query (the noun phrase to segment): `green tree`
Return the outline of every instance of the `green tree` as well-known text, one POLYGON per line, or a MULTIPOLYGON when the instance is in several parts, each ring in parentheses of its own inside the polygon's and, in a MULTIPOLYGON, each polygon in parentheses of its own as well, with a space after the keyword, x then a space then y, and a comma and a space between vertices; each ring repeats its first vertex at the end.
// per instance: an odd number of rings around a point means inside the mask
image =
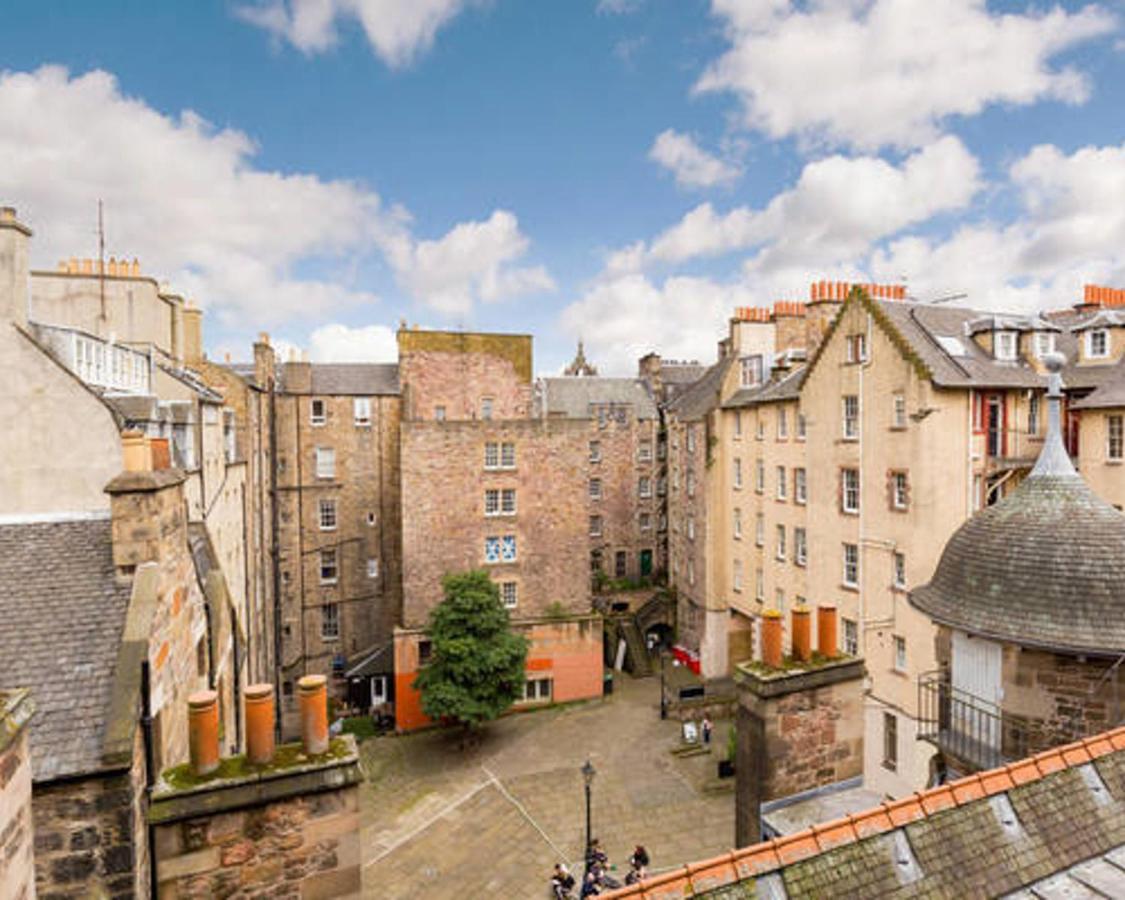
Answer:
POLYGON ((485 572, 480 570, 448 575, 443 580, 444 600, 431 612, 427 632, 431 641, 431 661, 418 673, 413 687, 420 691, 422 709, 431 720, 456 720, 468 729, 498 717, 522 695, 529 641, 511 630, 508 612, 501 603, 498 589, 485 572))

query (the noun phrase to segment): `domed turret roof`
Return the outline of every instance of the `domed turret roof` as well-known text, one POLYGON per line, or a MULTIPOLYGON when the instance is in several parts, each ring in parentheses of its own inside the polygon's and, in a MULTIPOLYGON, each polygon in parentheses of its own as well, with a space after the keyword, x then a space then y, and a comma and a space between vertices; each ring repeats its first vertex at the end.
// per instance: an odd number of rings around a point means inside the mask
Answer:
POLYGON ((1059 356, 1051 378, 1048 433, 1039 460, 1031 473, 1009 497, 971 517, 948 541, 931 582, 911 591, 910 602, 937 622, 965 631, 1021 645, 1084 654, 1125 654, 1125 516, 1094 494, 1073 468, 1063 446, 1059 426, 1059 356))

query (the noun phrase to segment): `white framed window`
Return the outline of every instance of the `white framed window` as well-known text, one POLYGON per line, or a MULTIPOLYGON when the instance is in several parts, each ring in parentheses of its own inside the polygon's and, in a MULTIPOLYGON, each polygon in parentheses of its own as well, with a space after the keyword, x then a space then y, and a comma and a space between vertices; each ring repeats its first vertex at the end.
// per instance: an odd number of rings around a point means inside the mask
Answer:
POLYGON ((775 609, 779 612, 784 612, 785 608, 785 593, 783 588, 777 588, 775 591, 775 609))
POLYGON ((841 503, 843 512, 850 514, 858 514, 860 507, 860 479, 858 469, 845 468, 841 470, 841 503))
POLYGON ((446 418, 446 409, 444 405, 437 405, 434 409, 434 419, 437 421, 444 421, 446 418))
POLYGON ((379 559, 375 557, 368 557, 366 567, 367 577, 371 579, 377 579, 379 576, 379 559))
POLYGON ((742 486, 742 472, 741 459, 737 457, 733 459, 733 484, 735 489, 740 489, 742 486))
POLYGON ((310 400, 310 424, 314 426, 320 426, 325 424, 326 420, 326 405, 324 399, 314 398, 310 400))
POLYGON ((757 386, 762 382, 764 368, 763 357, 759 354, 742 357, 740 361, 741 387, 745 388, 757 386))
POLYGON ((337 604, 333 603, 330 603, 321 605, 321 639, 332 640, 339 638, 339 608, 337 604))
POLYGON ((1107 459, 1111 461, 1120 462, 1123 458, 1123 415, 1107 415, 1106 419, 1107 435, 1107 459))
POLYGON ((846 341, 846 361, 849 363, 858 363, 866 361, 867 357, 866 336, 864 333, 849 335, 846 341))
POLYGON ((336 549, 322 549, 320 553, 319 578, 321 584, 335 584, 338 579, 338 561, 336 549))
POLYGON ((763 411, 759 410, 756 426, 756 440, 760 441, 764 441, 766 428, 764 418, 765 415, 763 411))
POLYGON ((500 588, 501 602, 505 608, 510 610, 517 608, 518 596, 518 591, 517 582, 511 581, 505 581, 500 584, 500 588))
POLYGON ((757 546, 764 546, 765 522, 765 518, 763 513, 760 512, 756 514, 755 527, 755 542, 757 546))
POLYGON ((732 589, 736 592, 742 592, 743 563, 741 559, 735 559, 733 563, 732 584, 732 589))
POLYGON ((335 499, 327 498, 321 498, 318 502, 318 518, 319 530, 324 531, 334 531, 337 527, 337 503, 335 499))
POLYGON ((489 397, 483 397, 481 400, 481 420, 491 420, 493 416, 493 398, 489 397))
POLYGON ((904 394, 900 392, 895 392, 892 398, 893 405, 892 418, 892 427, 899 429, 907 428, 907 416, 906 399, 904 394))
POLYGON ((908 508, 909 504, 909 492, 908 477, 906 472, 896 471, 891 474, 891 479, 892 507, 896 510, 904 510, 908 508))
POLYGON ((695 479, 693 471, 689 470, 686 474, 686 492, 688 497, 693 497, 695 493, 695 479))
POLYGON ((688 539, 694 541, 695 537, 695 522, 694 517, 688 517, 686 531, 688 539))
POLYGON ((795 527, 794 532, 794 560, 797 565, 804 566, 807 564, 807 533, 805 527, 795 527))
POLYGON ((755 476, 755 489, 757 493, 762 494, 765 490, 765 465, 763 459, 756 459, 755 476))
POLYGON ((894 669, 898 672, 905 672, 907 667, 906 646, 906 639, 902 636, 895 635, 893 638, 894 654, 894 669))
POLYGON ((805 467, 798 467, 794 469, 794 498, 795 502, 802 505, 807 503, 807 476, 805 467))
POLYGON ((842 434, 844 439, 851 440, 859 439, 859 399, 857 395, 844 395, 842 399, 842 434))
POLYGON ((796 418, 796 436, 797 440, 802 441, 806 440, 807 434, 807 423, 805 415, 799 412, 796 418))
POLYGON ((489 536, 485 538, 485 562, 491 564, 516 561, 516 537, 512 535, 504 535, 502 536, 489 536))
POLYGON ((357 397, 353 399, 353 412, 354 424, 357 426, 367 426, 371 425, 371 397, 357 397))
POLYGON ((331 479, 335 478, 336 471, 335 460, 335 452, 333 448, 317 447, 315 450, 315 467, 316 477, 320 479, 331 479))
POLYGON ((1013 331, 998 331, 994 333, 994 355, 997 360, 1008 361, 1012 361, 1018 359, 1018 333, 1013 331))
POLYGON ((516 488, 505 488, 501 490, 500 502, 501 500, 501 515, 516 515, 516 488))
POLYGON ((784 440, 788 438, 788 417, 786 409, 783 407, 778 410, 777 421, 777 439, 784 440))
POLYGON ((764 571, 761 567, 757 567, 755 574, 755 596, 758 601, 764 601, 765 593, 765 588, 764 571))
POLYGON ((516 497, 514 488, 507 488, 503 489, 485 489, 485 516, 515 515, 516 510, 516 497))
POLYGON ((600 441, 589 441, 589 461, 592 463, 600 462, 601 458, 601 446, 600 441))
POLYGON ((530 679, 525 682, 523 702, 549 702, 552 698, 552 678, 548 677, 539 677, 530 679))
POLYGON ((643 511, 639 516, 639 527, 641 531, 647 531, 651 530, 651 514, 643 511))
POLYGON ((741 508, 733 508, 733 537, 736 539, 741 539, 742 531, 741 508))
POLYGON ((1046 354, 1054 351, 1055 347, 1055 335, 1051 332, 1036 332, 1034 335, 1034 341, 1035 353, 1038 358, 1043 358, 1046 354))
POLYGON ((688 559, 687 565, 688 581, 689 585, 695 585, 695 577, 694 562, 692 559, 688 559))
POLYGON ((689 425, 686 430, 686 449, 688 453, 694 453, 696 448, 696 439, 694 426, 689 425))
POLYGON ((857 656, 859 651, 858 630, 858 623, 854 620, 842 618, 843 628, 841 637, 842 645, 840 649, 845 653, 851 656, 857 656))
POLYGON ((501 442, 500 449, 500 467, 504 469, 514 469, 516 466, 516 455, 515 444, 512 442, 501 442))
POLYGON ((641 440, 638 445, 638 461, 643 462, 651 462, 653 455, 652 443, 648 440, 641 440))
POLYGON ((589 516, 589 535, 593 537, 598 537, 602 535, 602 517, 598 515, 589 516))
POLYGON ((776 467, 777 484, 776 489, 776 498, 779 500, 787 500, 787 476, 786 467, 780 465, 776 467))
POLYGON ((643 499, 651 498, 652 494, 652 490, 651 479, 646 476, 638 478, 638 496, 643 499))
POLYGON ((602 492, 602 483, 600 478, 593 478, 589 480, 588 486, 589 498, 592 500, 601 500, 603 495, 602 492))
POLYGON ((848 587, 858 587, 859 571, 859 558, 858 545, 849 543, 843 543, 843 555, 842 580, 844 585, 848 587))
POLYGON ((515 469, 515 445, 511 442, 486 442, 484 446, 484 469, 515 469))
POLYGON ((734 410, 734 426, 733 435, 735 440, 740 440, 742 435, 742 417, 741 410, 734 410))
POLYGON ((905 589, 907 585, 906 572, 906 564, 905 553, 896 551, 892 554, 893 580, 893 586, 898 589, 905 589))
POLYGON ((1088 358, 1106 358, 1109 354, 1109 338, 1108 331, 1104 329, 1096 329, 1086 332, 1086 354, 1088 358))
POLYGON ((1028 434, 1035 435, 1039 433, 1040 410, 1040 396, 1036 393, 1032 393, 1028 402, 1028 434))
POLYGON ((787 549, 786 530, 785 526, 780 524, 776 526, 776 558, 780 561, 784 561, 787 556, 787 549))

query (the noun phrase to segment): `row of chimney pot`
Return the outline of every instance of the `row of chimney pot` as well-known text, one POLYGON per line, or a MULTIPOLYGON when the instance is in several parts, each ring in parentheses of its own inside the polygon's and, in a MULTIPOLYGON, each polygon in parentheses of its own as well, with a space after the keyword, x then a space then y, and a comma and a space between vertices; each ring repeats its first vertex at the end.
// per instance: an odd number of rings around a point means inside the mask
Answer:
POLYGON ((122 433, 123 461, 125 472, 141 472, 167 469, 171 467, 170 447, 168 438, 149 437, 138 431, 127 431, 122 433))
MULTIPOLYGON (((190 769, 197 776, 205 776, 214 772, 220 765, 219 718, 218 693, 213 690, 203 690, 188 696, 190 769)), ((247 685, 244 692, 244 715, 246 734, 246 760, 253 765, 266 765, 273 759, 275 750, 276 705, 273 685, 267 683, 247 685)), ((302 745, 305 754, 312 756, 324 754, 329 746, 327 699, 327 678, 323 675, 307 675, 298 680, 302 745)))
MULTIPOLYGON (((770 668, 780 668, 783 662, 782 613, 772 608, 763 612, 761 628, 762 662, 770 668)), ((791 640, 792 658, 798 662, 808 662, 812 655, 811 628, 811 612, 807 606, 798 606, 791 611, 791 640)), ((820 655, 827 659, 833 659, 838 655, 837 642, 837 611, 834 605, 817 606, 817 647, 820 655)))

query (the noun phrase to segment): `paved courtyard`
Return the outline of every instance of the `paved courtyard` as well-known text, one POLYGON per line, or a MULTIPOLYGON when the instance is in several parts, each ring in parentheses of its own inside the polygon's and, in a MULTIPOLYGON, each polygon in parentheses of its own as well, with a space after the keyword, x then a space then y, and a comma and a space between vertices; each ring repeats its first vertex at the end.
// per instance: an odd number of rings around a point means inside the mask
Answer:
POLYGON ((368 740, 361 750, 368 782, 363 788, 362 845, 365 895, 383 898, 544 898, 554 861, 565 860, 580 873, 585 823, 581 766, 588 756, 597 770, 593 791, 593 827, 623 879, 632 846, 642 842, 650 852, 654 872, 729 850, 733 841, 733 793, 706 793, 702 786, 714 780, 716 755, 725 747, 727 723, 717 723, 713 755, 681 758, 669 752, 679 744, 679 724, 658 719, 659 680, 619 677, 612 697, 568 707, 510 716, 489 726, 479 746, 462 750, 457 734, 440 732, 368 740))

